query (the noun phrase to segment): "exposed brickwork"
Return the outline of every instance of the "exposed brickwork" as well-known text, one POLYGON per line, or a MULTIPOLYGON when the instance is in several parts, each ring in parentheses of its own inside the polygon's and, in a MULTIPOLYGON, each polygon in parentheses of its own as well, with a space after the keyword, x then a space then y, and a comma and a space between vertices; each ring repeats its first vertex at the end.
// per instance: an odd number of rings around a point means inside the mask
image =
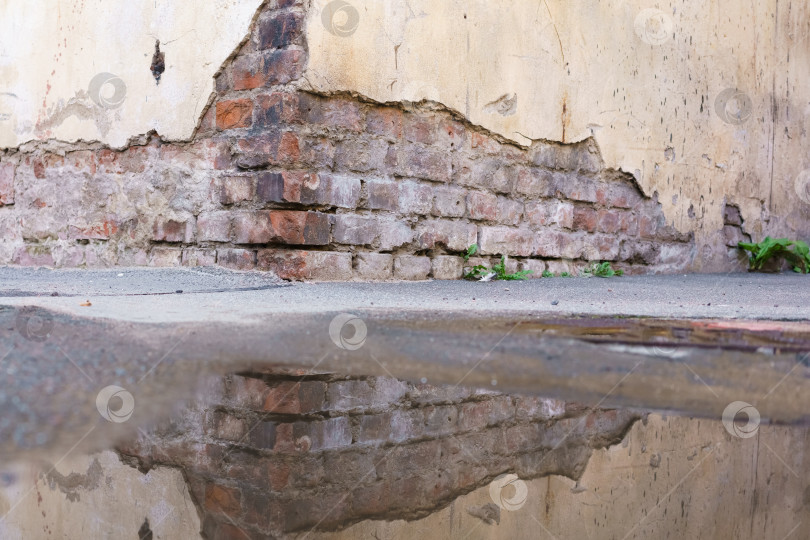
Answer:
MULTIPOLYGON (((0 264, 67 266, 149 265, 222 265, 230 268, 272 270, 287 279, 451 279, 461 276, 458 256, 472 243, 479 243, 482 264, 493 264, 500 255, 509 255, 522 268, 580 267, 605 259, 629 273, 676 271, 688 266, 693 256, 694 242, 668 225, 657 201, 643 196, 629 176, 602 168, 600 155, 592 140, 570 146, 536 142, 526 149, 491 135, 448 112, 417 106, 384 106, 347 96, 319 96, 299 90, 297 84, 307 63, 303 31, 304 3, 296 0, 268 2, 238 54, 217 76, 215 99, 190 143, 166 143, 156 136, 146 137, 119 151, 81 144, 56 152, 41 144, 0 154, 0 264)), ((729 242, 738 237, 728 228, 729 242)))
POLYGON ((593 449, 618 443, 639 415, 611 410, 593 410, 555 400, 515 396, 460 387, 405 383, 388 377, 348 379, 325 375, 302 376, 244 373, 219 379, 212 391, 214 405, 192 407, 183 418, 143 436, 119 451, 127 459, 133 459, 141 469, 159 465, 181 467, 203 518, 203 532, 209 540, 229 538, 277 538, 313 529, 336 530, 363 519, 414 519, 443 507, 462 494, 487 484, 497 475, 512 471, 524 479, 556 473, 579 479, 593 449))

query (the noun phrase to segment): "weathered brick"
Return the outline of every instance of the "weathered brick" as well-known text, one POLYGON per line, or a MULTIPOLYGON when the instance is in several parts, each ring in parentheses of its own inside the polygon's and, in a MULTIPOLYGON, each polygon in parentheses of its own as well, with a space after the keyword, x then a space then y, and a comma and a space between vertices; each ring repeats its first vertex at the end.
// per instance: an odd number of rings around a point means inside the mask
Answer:
POLYGON ((253 102, 249 99, 235 99, 237 100, 223 101, 216 103, 216 124, 218 130, 222 130, 251 127, 252 121, 253 102))
POLYGON ((418 244, 421 249, 432 249, 438 245, 442 245, 447 249, 453 251, 465 251, 471 245, 476 243, 478 229, 476 225, 459 221, 434 220, 420 222, 416 229, 416 237, 418 244))
POLYGON ((217 264, 226 267, 238 270, 252 270, 255 266, 255 252, 251 250, 239 249, 217 249, 217 264))
POLYGON ((369 110, 366 119, 366 131, 375 135, 381 136, 392 141, 401 139, 403 131, 403 114, 401 110, 390 107, 374 107, 369 110))
POLYGON ((560 400, 544 398, 532 396, 521 396, 516 399, 516 419, 519 421, 546 420, 562 417, 565 413, 565 402, 560 400))
POLYGON ((68 228, 68 235, 70 239, 85 240, 107 240, 118 231, 118 226, 112 217, 101 220, 94 224, 89 224, 85 226, 76 226, 70 225, 68 228))
POLYGON ((386 141, 375 139, 360 139, 353 137, 341 141, 337 143, 335 154, 335 170, 346 170, 358 172, 366 172, 385 169, 385 160, 389 146, 386 141))
POLYGON ((425 421, 424 433, 429 436, 444 436, 449 435, 457 429, 458 425, 458 408, 454 405, 443 405, 439 406, 428 406, 423 409, 425 421))
POLYGON ((750 242, 750 238, 742 232, 741 228, 737 226, 725 225, 722 230, 723 238, 726 246, 731 247, 737 247, 739 242, 750 242))
POLYGON ((466 140, 467 133, 463 124, 451 118, 443 118, 438 126, 438 145, 448 150, 452 151, 461 148, 466 140))
POLYGON ((350 253, 317 251, 302 251, 271 249, 263 249, 258 252, 258 268, 275 272, 281 279, 327 281, 349 281, 352 277, 352 257, 350 253))
POLYGON ((231 220, 231 216, 230 212, 224 211, 215 211, 211 212, 205 212, 200 214, 197 220, 197 232, 198 240, 203 241, 207 241, 226 242, 230 240, 231 220))
POLYGON ((296 95, 284 92, 275 92, 273 93, 260 95, 256 97, 255 125, 259 127, 272 128, 281 125, 295 123, 298 119, 298 101, 296 95))
POLYGON ((234 90, 248 90, 261 87, 288 83, 299 78, 303 73, 305 61, 305 53, 300 50, 274 50, 240 56, 235 59, 230 68, 232 82, 234 90))
POLYGON ((269 389, 266 383, 261 379, 232 374, 225 379, 224 390, 226 403, 234 407, 258 411, 262 409, 269 389))
POLYGON ((605 204, 609 206, 620 208, 633 208, 641 202, 643 196, 635 186, 628 183, 612 183, 607 187, 605 204))
POLYGON ((461 166, 458 176, 458 183, 464 185, 473 186, 500 193, 510 193, 512 190, 517 180, 518 170, 513 167, 505 166, 503 158, 494 158, 474 162, 468 167, 461 166))
POLYGON ((221 411, 212 411, 207 414, 207 431, 209 435, 215 438, 236 442, 241 440, 248 431, 247 423, 243 420, 221 411))
POLYGON ((434 197, 432 212, 433 216, 448 217, 461 217, 465 214, 467 193, 465 189, 454 186, 440 186, 434 190, 434 197))
POLYGON ((271 16, 261 18, 256 29, 257 37, 257 48, 261 50, 273 48, 280 48, 285 47, 293 43, 301 37, 303 26, 303 18, 302 13, 286 11, 288 12, 275 13, 271 12, 271 16))
POLYGON ((212 181, 212 199, 224 205, 230 205, 240 202, 252 200, 255 194, 255 178, 252 176, 228 176, 212 181))
POLYGON ((416 144, 410 144, 387 156, 388 163, 394 167, 394 172, 402 176, 407 176, 448 183, 452 176, 452 161, 449 154, 416 144))
POLYGON ((251 212, 241 212, 233 215, 232 226, 232 232, 233 242, 237 244, 263 244, 268 243, 274 238, 274 229, 271 222, 271 216, 269 211, 255 211, 251 212))
POLYGON ((497 199, 497 221, 500 223, 510 225, 516 225, 521 221, 524 206, 523 203, 504 197, 499 196, 497 199))
POLYGON ((178 248, 172 248, 156 246, 150 250, 149 261, 149 266, 162 267, 171 267, 180 266, 181 260, 182 250, 178 248))
POLYGON ((519 193, 532 196, 549 197, 553 196, 556 189, 556 183, 553 172, 542 169, 521 167, 518 170, 515 190, 519 193))
POLYGON ((495 221, 498 215, 497 202, 497 196, 489 192, 471 191, 467 194, 466 208, 467 206, 467 216, 471 219, 480 220, 495 221))
POLYGON ((385 280, 392 278, 393 266, 393 256, 389 254, 375 253, 359 253, 355 255, 355 273, 355 277, 365 280, 385 280))
POLYGON ((372 217, 354 215, 352 214, 338 214, 335 218, 335 223, 333 235, 335 242, 344 244, 359 245, 370 245, 375 241, 378 236, 379 231, 377 225, 377 219, 372 217))
POLYGON ((479 244, 480 252, 485 255, 501 255, 530 256, 534 254, 535 250, 535 233, 527 229, 519 229, 502 226, 482 226, 480 229, 480 242, 479 244))
POLYGON ((597 261, 613 261, 617 259, 620 251, 620 239, 614 235, 598 235, 589 235, 584 238, 584 243, 583 254, 585 259, 597 261))
POLYGON ((5 162, 0 164, 0 207, 13 204, 15 195, 14 186, 15 165, 12 163, 5 162))
POLYGON ((272 233, 272 240, 289 244, 308 245, 325 245, 329 243, 330 237, 330 227, 327 214, 317 212, 284 211, 270 211, 270 218, 272 233))
POLYGON ((351 427, 349 418, 345 416, 327 419, 323 421, 303 422, 296 422, 293 426, 293 437, 301 451, 308 451, 312 452, 345 447, 350 445, 352 441, 351 427))
POLYGON ((310 123, 328 126, 334 129, 344 129, 356 132, 361 132, 365 124, 363 112, 359 103, 351 99, 331 97, 325 98, 311 94, 303 93, 299 95, 299 111, 303 118, 310 123))
POLYGON ((360 422, 357 442, 361 444, 366 443, 400 443, 412 438, 416 438, 421 435, 424 422, 423 417, 418 410, 396 410, 380 414, 365 414, 360 418, 360 422))
POLYGON ((371 209, 396 210, 399 206, 399 184, 397 181, 381 179, 370 179, 366 181, 368 193, 368 201, 367 206, 371 209))
POLYGON ((416 181, 400 181, 399 186, 399 212, 403 214, 414 214, 425 215, 431 212, 433 201, 433 187, 427 183, 416 181))
POLYGON ((431 270, 431 261, 429 257, 406 255, 395 257, 394 264, 394 278, 402 280, 426 280, 431 270))
POLYGON ((652 242, 637 241, 631 240, 622 242, 620 251, 619 260, 626 261, 632 264, 636 264, 651 265, 656 263, 660 254, 661 246, 652 242))
POLYGON ((659 226, 659 222, 663 221, 662 216, 651 216, 643 214, 639 216, 639 233, 641 237, 649 239, 655 237, 659 226))
MULTIPOLYGON (((723 205, 723 214, 724 224, 736 226, 741 227, 743 222, 740 210, 738 206, 727 204, 723 205)), ((2 176, 2 172, 0 169, 0 179, 2 176)), ((0 185, 2 185, 1 181, 0 185)))
POLYGON ((526 219, 530 225, 538 227, 543 227, 551 225, 558 225, 564 228, 573 228, 573 221, 574 207, 572 203, 563 201, 532 201, 525 204, 526 215, 526 219))
POLYGON ((598 216, 597 212, 592 208, 584 206, 575 206, 573 213, 573 230, 582 230, 590 232, 594 232, 597 226, 598 216))
POLYGON ((432 275, 433 279, 446 280, 461 279, 463 272, 463 260, 461 257, 449 256, 437 256, 432 259, 432 275))
POLYGON ((416 114, 406 114, 404 118, 403 129, 403 133, 405 140, 413 142, 429 145, 436 143, 436 119, 424 117, 416 114))
POLYGON ((170 219, 158 218, 153 225, 153 241, 176 242, 191 242, 193 238, 194 226, 193 219, 170 219))
POLYGON ((214 484, 209 484, 206 488, 204 505, 206 510, 211 512, 228 515, 232 518, 238 518, 241 513, 241 491, 237 488, 230 487, 214 484))

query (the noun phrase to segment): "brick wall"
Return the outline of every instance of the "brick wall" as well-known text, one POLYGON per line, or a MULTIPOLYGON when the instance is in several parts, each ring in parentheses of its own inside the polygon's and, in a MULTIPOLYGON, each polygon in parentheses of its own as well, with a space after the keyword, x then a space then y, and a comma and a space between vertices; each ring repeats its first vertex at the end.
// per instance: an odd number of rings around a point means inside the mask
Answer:
POLYGON ((170 143, 151 133, 118 150, 91 144, 34 143, 0 154, 0 264, 42 265, 62 267, 128 265, 209 265, 273 271, 285 279, 455 279, 463 275, 461 254, 470 244, 479 243, 481 257, 471 262, 491 264, 501 255, 510 255, 512 268, 559 271, 585 266, 591 261, 611 261, 629 273, 677 271, 687 267, 694 254, 693 239, 668 227, 657 200, 644 197, 629 175, 606 169, 592 140, 566 146, 538 141, 524 148, 500 139, 432 103, 384 106, 347 95, 319 96, 300 90, 307 55, 303 32, 304 6, 300 0, 278 0, 267 4, 253 26, 249 38, 216 78, 216 93, 191 142, 170 143))
POLYGON ((405 383, 389 377, 339 378, 328 374, 300 376, 265 373, 244 373, 215 380, 208 392, 209 404, 189 408, 181 419, 143 435, 136 441, 118 450, 123 458, 142 469, 166 465, 182 469, 203 521, 203 533, 207 539, 268 538, 307 530, 337 530, 364 519, 416 519, 451 503, 458 496, 485 485, 501 473, 514 472, 524 479, 551 474, 580 478, 593 449, 620 442, 639 415, 628 411, 594 410, 554 400, 515 396, 466 388, 405 383))

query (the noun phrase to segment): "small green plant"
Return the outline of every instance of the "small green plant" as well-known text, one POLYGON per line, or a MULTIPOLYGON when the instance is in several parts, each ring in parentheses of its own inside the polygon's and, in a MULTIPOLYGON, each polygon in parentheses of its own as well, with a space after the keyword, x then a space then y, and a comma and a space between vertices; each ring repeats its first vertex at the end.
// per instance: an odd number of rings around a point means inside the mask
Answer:
POLYGON ((565 278, 574 277, 573 275, 568 272, 564 271, 559 274, 559 277, 565 278))
POLYGON ((541 275, 541 277, 546 278, 550 278, 554 277, 554 274, 548 270, 544 270, 541 275))
POLYGON ((590 268, 586 268, 581 271, 580 275, 584 277, 589 277, 593 276, 598 277, 607 278, 615 276, 623 276, 623 270, 614 270, 609 262, 603 262, 601 263, 594 263, 590 268))
MULTIPOLYGON (((533 270, 523 270, 512 273, 506 273, 506 266, 507 256, 502 256, 500 262, 494 265, 491 270, 483 265, 476 265, 470 268, 464 275, 464 279, 495 280, 503 280, 508 281, 521 280, 525 280, 533 270)), ((477 252, 478 248, 477 243, 468 247, 463 257, 466 264, 470 260, 468 259, 477 252)))
POLYGON ((773 239, 767 236, 760 243, 749 243, 739 242, 737 246, 749 252, 749 270, 761 270, 768 261, 780 257, 788 260, 795 272, 806 273, 810 270, 810 246, 802 241, 793 241, 786 238, 773 239))

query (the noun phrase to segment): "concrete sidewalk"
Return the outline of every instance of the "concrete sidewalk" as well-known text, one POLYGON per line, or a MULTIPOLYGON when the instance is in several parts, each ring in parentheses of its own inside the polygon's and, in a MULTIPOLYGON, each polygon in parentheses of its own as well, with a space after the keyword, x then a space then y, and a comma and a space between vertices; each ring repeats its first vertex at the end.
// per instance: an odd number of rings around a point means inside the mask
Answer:
POLYGON ((810 419, 810 277, 798 275, 710 275, 540 279, 523 282, 462 282, 285 284, 265 275, 214 270, 118 269, 99 271, 60 271, 0 268, 0 369, 0 449, 8 455, 63 448, 81 436, 89 449, 102 447, 180 409, 187 398, 207 393, 208 375, 253 369, 284 369, 294 375, 311 371, 371 375, 390 375, 402 379, 541 395, 603 407, 627 407, 720 419, 727 404, 743 400, 756 406, 765 422, 804 423, 810 419), (126 422, 107 422, 96 409, 101 389, 116 384, 134 396, 135 410, 126 422))

